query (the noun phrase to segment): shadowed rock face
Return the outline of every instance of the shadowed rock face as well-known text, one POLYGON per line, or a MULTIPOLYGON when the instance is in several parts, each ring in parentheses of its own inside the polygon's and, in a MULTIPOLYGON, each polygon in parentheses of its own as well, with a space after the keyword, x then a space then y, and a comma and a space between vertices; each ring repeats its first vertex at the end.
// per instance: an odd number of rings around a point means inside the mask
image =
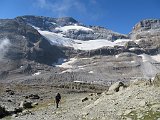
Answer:
POLYGON ((53 31, 55 27, 69 25, 78 24, 78 22, 74 19, 70 17, 58 18, 45 17, 41 16, 31 16, 27 15, 29 16, 20 16, 16 18, 15 19, 20 22, 23 23, 32 25, 36 27, 38 27, 43 30, 46 30, 53 31))
POLYGON ((3 59, 13 60, 17 60, 26 59, 50 65, 60 57, 64 56, 63 55, 63 53, 58 47, 54 46, 51 46, 49 42, 42 36, 39 34, 37 30, 36 30, 32 27, 26 24, 17 22, 19 21, 12 19, 14 20, 0 20, 1 24, 0 25, 0 42, 7 41, 5 40, 9 41, 9 45, 8 49, 3 57, 3 59))

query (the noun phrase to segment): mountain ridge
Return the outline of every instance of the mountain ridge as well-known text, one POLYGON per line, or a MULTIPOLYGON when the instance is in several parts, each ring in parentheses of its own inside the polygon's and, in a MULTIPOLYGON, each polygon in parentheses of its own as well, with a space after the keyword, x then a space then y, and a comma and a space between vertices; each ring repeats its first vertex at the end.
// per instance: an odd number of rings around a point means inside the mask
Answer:
MULTIPOLYGON (((81 23, 70 17, 62 18, 54 18, 39 16, 20 16, 14 19, 4 20, 0 20, 0 34, 1 42, 6 38, 10 41, 11 45, 5 52, 6 53, 1 62, 1 68, 0 75, 2 79, 6 76, 10 76, 10 74, 25 75, 29 74, 30 75, 37 73, 38 74, 49 73, 51 77, 46 76, 46 79, 50 79, 55 78, 59 79, 55 74, 60 73, 58 76, 62 76, 66 73, 69 77, 65 80, 70 80, 71 74, 73 71, 76 75, 80 70, 80 74, 77 79, 82 79, 86 80, 89 75, 92 79, 92 76, 100 72, 95 73, 90 70, 93 66, 96 72, 100 67, 91 63, 91 67, 88 61, 91 59, 96 62, 100 62, 100 66, 104 63, 104 70, 109 70, 108 73, 101 72, 101 76, 95 77, 95 81, 102 79, 103 83, 108 82, 108 78, 102 76, 110 76, 110 79, 113 80, 121 79, 121 77, 133 77, 138 73, 134 70, 139 69, 136 71, 141 71, 139 76, 144 77, 147 73, 143 69, 149 66, 153 68, 155 72, 153 72, 152 76, 158 71, 159 65, 157 60, 155 64, 147 63, 143 63, 143 54, 149 55, 152 61, 152 57, 157 56, 160 52, 160 42, 159 29, 139 32, 140 31, 132 31, 129 37, 125 36, 102 27, 94 26, 86 26, 81 23), (59 64, 59 61, 66 62, 62 60, 70 61, 73 57, 77 61, 75 65, 71 65, 71 68, 57 67, 56 68, 56 64, 59 64), (86 62, 87 69, 76 66, 84 62, 84 67, 86 62), (126 70, 130 70, 131 76, 123 75, 126 70), (106 64, 103 60, 105 57, 110 64, 106 64), (54 74, 50 74, 47 70, 56 72, 54 74), (124 57, 117 58, 117 56, 121 55, 122 53, 124 57), (116 72, 115 75, 109 73, 111 72, 109 71, 116 72), (82 75, 82 74, 85 70, 87 73, 82 75), (102 56, 97 59, 96 56, 102 56), (115 61, 119 60, 119 64, 115 61), (87 57, 87 60, 82 59, 87 57), (132 39, 133 36, 136 39, 132 39), (111 63, 114 66, 110 66, 111 63), (131 72, 130 69, 134 69, 131 72), (7 66, 6 68, 3 66, 7 66)), ((21 78, 22 80, 25 78, 21 78)))
POLYGON ((126 36, 101 27, 84 25, 71 18, 61 18, 61 19, 42 17, 35 17, 29 16, 27 17, 18 17, 14 19, 10 19, 0 20, 0 118, 17 120, 18 119, 22 119, 31 120, 35 119, 40 120, 45 119, 52 120, 50 119, 81 120, 87 119, 104 120, 113 120, 124 119, 128 120, 135 119, 149 120, 154 119, 159 120, 160 116, 160 78, 160 23, 154 20, 147 20, 141 21, 135 25, 135 29, 132 30, 130 34, 126 36), (55 109, 54 102, 54 96, 58 93, 60 93, 62 97, 60 107, 55 109))

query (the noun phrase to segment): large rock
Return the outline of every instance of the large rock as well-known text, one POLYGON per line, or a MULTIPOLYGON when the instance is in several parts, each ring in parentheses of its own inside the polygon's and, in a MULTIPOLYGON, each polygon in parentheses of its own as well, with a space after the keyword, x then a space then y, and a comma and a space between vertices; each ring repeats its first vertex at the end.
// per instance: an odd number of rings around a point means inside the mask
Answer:
POLYGON ((12 90, 8 89, 5 91, 10 95, 14 95, 16 93, 12 90))
POLYGON ((25 101, 21 101, 20 106, 19 107, 23 109, 30 108, 34 107, 32 106, 32 102, 25 101))
POLYGON ((0 118, 4 117, 4 116, 8 115, 8 113, 5 109, 4 107, 0 106, 0 118))
POLYGON ((122 82, 119 81, 110 86, 108 92, 106 93, 111 94, 117 92, 123 89, 125 86, 122 82))
POLYGON ((153 81, 153 85, 156 86, 160 87, 160 73, 156 75, 154 80, 153 81))
POLYGON ((30 95, 25 97, 25 98, 36 99, 40 99, 39 95, 35 94, 30 94, 30 95))

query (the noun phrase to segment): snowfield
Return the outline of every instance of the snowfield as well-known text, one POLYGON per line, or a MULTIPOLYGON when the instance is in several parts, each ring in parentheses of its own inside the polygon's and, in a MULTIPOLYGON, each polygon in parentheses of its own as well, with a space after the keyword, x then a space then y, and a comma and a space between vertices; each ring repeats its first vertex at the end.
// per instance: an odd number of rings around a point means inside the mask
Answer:
POLYGON ((108 46, 113 47, 117 45, 120 46, 124 46, 126 42, 131 41, 128 39, 123 39, 117 40, 113 42, 109 41, 105 39, 98 39, 96 40, 90 40, 86 41, 78 40, 74 40, 75 42, 75 44, 73 44, 74 49, 87 50, 91 50, 100 48, 108 46))
POLYGON ((38 30, 39 33, 49 40, 50 44, 53 45, 62 46, 73 47, 71 46, 75 43, 74 42, 72 39, 66 38, 63 37, 63 34, 58 33, 60 34, 56 33, 47 31, 44 31, 38 30))
MULTIPOLYGON (((36 27, 35 27, 41 35, 48 39, 50 43, 50 44, 60 46, 72 47, 77 50, 79 49, 80 50, 92 50, 108 46, 113 47, 117 45, 118 46, 124 46, 126 42, 131 41, 130 39, 119 39, 113 42, 111 41, 109 41, 105 39, 87 40, 89 41, 78 40, 67 38, 65 38, 63 34, 59 33, 56 33, 47 31, 43 31, 36 27)), ((63 26, 66 27, 68 26, 63 26)))

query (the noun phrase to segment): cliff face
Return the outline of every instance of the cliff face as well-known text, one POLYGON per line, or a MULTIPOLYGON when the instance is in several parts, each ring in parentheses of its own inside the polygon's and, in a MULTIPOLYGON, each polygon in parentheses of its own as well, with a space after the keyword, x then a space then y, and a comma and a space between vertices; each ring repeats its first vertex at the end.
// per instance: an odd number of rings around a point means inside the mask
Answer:
POLYGON ((159 36, 160 28, 160 19, 145 19, 147 20, 143 20, 136 24, 133 28, 133 29, 130 34, 130 38, 132 39, 136 39, 147 38, 159 36))
POLYGON ((160 29, 160 19, 145 19, 147 20, 143 20, 136 24, 133 29, 132 32, 137 32, 146 31, 151 29, 156 30, 156 29, 160 29))
POLYGON ((63 52, 56 46, 49 45, 51 44, 35 29, 33 27, 23 23, 23 24, 14 19, 10 20, 6 19, 8 20, 0 20, 0 48, 2 49, 1 52, 0 62, 9 64, 11 60, 12 62, 16 61, 19 61, 18 63, 20 64, 19 62, 23 62, 23 59, 30 60, 41 63, 50 65, 54 62, 57 61, 58 58, 64 56, 63 52))
POLYGON ((156 54, 159 53, 160 47, 160 19, 145 19, 147 20, 143 20, 138 23, 134 26, 132 31, 129 36, 131 37, 129 38, 135 41, 137 41, 137 42, 141 48, 143 48, 147 50, 147 51, 151 51, 147 54, 154 54, 152 53, 156 54))

